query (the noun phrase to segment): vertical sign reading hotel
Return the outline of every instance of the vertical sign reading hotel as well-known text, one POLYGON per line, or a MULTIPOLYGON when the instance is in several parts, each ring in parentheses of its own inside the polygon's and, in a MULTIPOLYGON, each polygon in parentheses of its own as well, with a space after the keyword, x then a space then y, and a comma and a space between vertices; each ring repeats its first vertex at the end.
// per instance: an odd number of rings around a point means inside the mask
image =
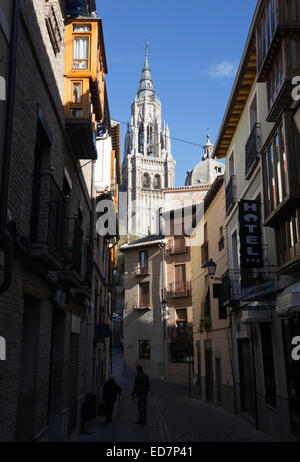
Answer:
POLYGON ((240 238, 240 250, 241 268, 259 268, 264 267, 262 242, 261 225, 261 205, 259 201, 249 200, 241 200, 239 203, 239 216, 240 238))

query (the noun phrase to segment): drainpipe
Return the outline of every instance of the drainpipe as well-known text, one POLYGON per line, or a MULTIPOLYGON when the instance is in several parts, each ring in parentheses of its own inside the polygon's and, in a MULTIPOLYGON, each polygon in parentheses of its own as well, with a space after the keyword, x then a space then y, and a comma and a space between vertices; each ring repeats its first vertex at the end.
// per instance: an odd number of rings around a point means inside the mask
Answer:
POLYGON ((3 281, 0 285, 0 294, 7 290, 10 287, 12 279, 12 264, 13 240, 7 226, 8 216, 8 203, 9 177, 11 153, 11 145, 13 126, 13 121, 15 94, 16 72, 17 49, 18 35, 18 28, 20 8, 20 0, 15 0, 14 6, 12 30, 11 31, 11 43, 8 90, 6 114, 5 135, 3 151, 2 155, 3 155, 0 201, 0 235, 3 239, 4 259, 4 277, 3 281))
MULTIPOLYGON (((167 346, 167 342, 168 340, 167 335, 167 331, 166 312, 164 309, 163 314, 163 330, 164 350, 164 356, 166 371, 166 377, 168 377, 168 360, 167 353, 168 353, 167 346)), ((159 244, 160 250, 161 248, 162 260, 162 290, 161 292, 162 300, 165 300, 166 293, 165 284, 165 245, 163 244, 159 244)))

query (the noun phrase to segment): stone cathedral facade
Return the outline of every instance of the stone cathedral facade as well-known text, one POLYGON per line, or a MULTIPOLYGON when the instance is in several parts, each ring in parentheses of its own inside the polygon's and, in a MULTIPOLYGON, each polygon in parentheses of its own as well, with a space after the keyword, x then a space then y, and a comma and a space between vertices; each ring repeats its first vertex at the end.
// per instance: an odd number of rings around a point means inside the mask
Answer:
POLYGON ((161 102, 156 96, 148 60, 148 50, 146 46, 145 61, 138 91, 131 107, 131 121, 127 128, 124 147, 123 176, 122 192, 127 192, 128 215, 127 220, 127 234, 133 236, 145 236, 150 233, 158 233, 158 218, 159 209, 163 207, 163 189, 175 187, 175 162, 171 153, 170 130, 164 121, 162 129, 161 102))

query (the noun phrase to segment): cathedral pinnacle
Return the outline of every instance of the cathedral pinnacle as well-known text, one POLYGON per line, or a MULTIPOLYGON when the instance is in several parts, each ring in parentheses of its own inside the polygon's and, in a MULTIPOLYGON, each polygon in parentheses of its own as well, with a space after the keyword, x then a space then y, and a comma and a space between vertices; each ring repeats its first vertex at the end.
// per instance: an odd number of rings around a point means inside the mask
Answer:
POLYGON ((145 55, 145 59, 144 66, 142 70, 142 76, 140 80, 140 85, 139 89, 137 93, 138 98, 153 96, 155 95, 155 91, 153 87, 153 80, 151 74, 151 68, 149 67, 148 60, 148 50, 149 44, 147 40, 146 44, 145 55))

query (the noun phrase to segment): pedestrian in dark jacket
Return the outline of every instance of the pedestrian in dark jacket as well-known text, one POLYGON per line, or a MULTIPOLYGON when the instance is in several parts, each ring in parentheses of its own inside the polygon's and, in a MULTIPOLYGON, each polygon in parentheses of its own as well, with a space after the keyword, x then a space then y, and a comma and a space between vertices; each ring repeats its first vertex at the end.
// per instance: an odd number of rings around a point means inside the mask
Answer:
POLYGON ((148 392, 150 387, 148 375, 143 371, 143 367, 139 364, 137 367, 137 374, 135 378, 134 386, 132 394, 132 400, 136 396, 138 400, 138 405, 139 419, 137 424, 147 424, 147 404, 148 392))
POLYGON ((103 393, 102 398, 106 405, 105 410, 106 422, 112 422, 112 416, 114 408, 114 404, 117 398, 118 394, 120 395, 121 393, 121 387, 115 382, 115 378, 114 377, 110 377, 104 385, 103 388, 103 393))

